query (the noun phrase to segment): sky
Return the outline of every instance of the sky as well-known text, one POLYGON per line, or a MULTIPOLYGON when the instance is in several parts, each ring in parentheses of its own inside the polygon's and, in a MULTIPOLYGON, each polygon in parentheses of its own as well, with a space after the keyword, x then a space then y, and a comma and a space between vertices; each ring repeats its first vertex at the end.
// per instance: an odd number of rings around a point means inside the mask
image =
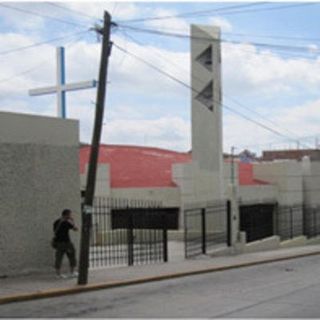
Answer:
MULTIPOLYGON (((111 37, 114 44, 110 58, 104 123, 102 137, 102 143, 151 146, 185 152, 191 150, 191 91, 188 87, 190 83, 190 24, 216 25, 221 28, 222 48, 223 112, 223 144, 225 152, 229 152, 233 145, 238 153, 245 148, 257 153, 267 149, 314 147, 320 134, 320 2, 155 2, 0 2, 0 110, 56 117, 56 95, 36 97, 27 96, 29 89, 54 85, 56 81, 56 47, 64 45, 66 58, 66 82, 73 82, 97 79, 100 58, 101 40, 92 29, 102 24, 103 11, 108 10, 117 26, 112 29, 111 37), (119 47, 139 57, 183 82, 185 87, 117 48, 119 47), (177 37, 171 34, 180 34, 184 37, 177 37)), ((96 96, 95 88, 81 91, 67 93, 67 118, 80 120, 80 138, 82 142, 90 142, 91 138, 96 96)))

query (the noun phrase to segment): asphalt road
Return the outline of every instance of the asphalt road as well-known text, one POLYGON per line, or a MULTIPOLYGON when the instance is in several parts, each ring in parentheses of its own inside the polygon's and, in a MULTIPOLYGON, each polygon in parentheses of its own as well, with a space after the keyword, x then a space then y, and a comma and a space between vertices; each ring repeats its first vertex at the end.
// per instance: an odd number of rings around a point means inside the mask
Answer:
POLYGON ((196 318, 308 318, 320 318, 320 256, 311 257, 261 265, 165 281, 99 291, 63 297, 0 305, 0 317, 34 317, 88 318, 92 317, 97 318, 185 318, 189 317, 196 318))

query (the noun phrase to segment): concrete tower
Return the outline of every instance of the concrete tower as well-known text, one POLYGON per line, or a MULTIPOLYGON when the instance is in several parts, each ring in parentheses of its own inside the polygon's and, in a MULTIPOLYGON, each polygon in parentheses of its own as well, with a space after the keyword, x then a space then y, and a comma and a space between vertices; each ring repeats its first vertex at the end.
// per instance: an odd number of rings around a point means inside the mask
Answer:
POLYGON ((218 172, 222 171, 222 127, 221 104, 221 62, 220 39, 220 28, 214 27, 191 25, 191 72, 192 98, 192 153, 193 161, 197 162, 201 170, 205 170, 218 172))
POLYGON ((222 133, 222 123, 221 100, 222 96, 221 83, 221 58, 220 35, 220 29, 216 27, 193 25, 191 27, 191 72, 192 98, 192 158, 194 163, 198 166, 201 178, 199 183, 204 184, 209 193, 214 194, 214 198, 221 198, 223 190, 223 168, 222 133))

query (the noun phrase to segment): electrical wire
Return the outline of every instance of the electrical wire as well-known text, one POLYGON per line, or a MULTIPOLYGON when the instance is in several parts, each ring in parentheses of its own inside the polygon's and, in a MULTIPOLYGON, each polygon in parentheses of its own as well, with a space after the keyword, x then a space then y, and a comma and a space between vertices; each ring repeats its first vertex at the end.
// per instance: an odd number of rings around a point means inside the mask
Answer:
MULTIPOLYGON (((119 27, 128 29, 133 31, 145 33, 156 34, 154 35, 173 37, 177 38, 190 39, 199 41, 218 42, 236 44, 243 44, 243 42, 231 40, 227 40, 222 38, 220 39, 214 39, 211 37, 203 37, 193 36, 186 34, 167 32, 157 30, 153 29, 149 29, 133 27, 125 25, 119 25, 119 27)), ((258 47, 270 49, 274 49, 287 51, 306 52, 310 52, 310 47, 300 46, 286 45, 274 44, 259 42, 250 42, 250 44, 258 47)), ((320 53, 320 49, 315 49, 314 52, 320 53)))
POLYGON ((56 41, 65 39, 76 36, 76 35, 83 34, 89 32, 89 30, 84 30, 86 31, 81 31, 76 33, 70 34, 66 36, 58 37, 44 41, 36 43, 34 43, 30 45, 16 48, 3 51, 0 51, 0 56, 5 55, 21 51, 32 48, 40 46, 46 44, 51 43, 56 41))
MULTIPOLYGON (((269 122, 272 125, 278 127, 280 127, 276 122, 269 119, 265 116, 261 114, 250 108, 249 108, 238 101, 234 98, 230 96, 229 96, 224 93, 224 96, 226 96, 226 98, 232 101, 236 104, 242 108, 243 108, 255 114, 259 117, 265 121, 269 122)), ((300 138, 295 134, 296 133, 291 132, 285 128, 281 128, 286 131, 287 131, 287 133, 293 136, 296 136, 296 139, 300 138)))
MULTIPOLYGON (((224 32, 222 28, 222 34, 226 36, 244 37, 261 38, 267 38, 277 40, 288 40, 297 42, 298 41, 308 42, 312 41, 316 42, 320 42, 320 38, 304 37, 297 37, 281 35, 272 35, 260 34, 242 33, 228 32, 224 32)), ((186 28, 166 28, 163 26, 161 26, 161 30, 173 32, 171 31, 179 31, 186 32, 186 28)), ((129 27, 133 28, 132 26, 129 27)))
MULTIPOLYGON (((229 97, 225 94, 224 95, 238 105, 239 106, 255 114, 262 119, 270 123, 274 126, 279 127, 279 125, 273 121, 268 119, 263 115, 245 106, 233 98, 229 97)), ((187 73, 187 70, 186 70, 170 60, 165 57, 159 52, 155 50, 154 51, 152 47, 148 47, 148 51, 150 50, 155 52, 156 56, 161 58, 168 63, 173 66, 177 69, 181 70, 187 73)), ((141 45, 143 44, 135 38, 130 35, 127 34, 125 35, 133 41, 141 45)), ((200 82, 200 83, 205 84, 202 79, 198 77, 193 77, 200 82)), ((290 135, 295 136, 295 134, 291 132, 284 128, 283 130, 287 131, 290 135)))
POLYGON ((72 13, 76 15, 80 16, 84 18, 97 20, 101 20, 101 18, 98 18, 94 16, 89 15, 83 12, 81 12, 77 10, 65 7, 61 5, 59 5, 55 3, 50 2, 46 2, 47 5, 53 6, 61 9, 72 13))
MULTIPOLYGON (((14 79, 33 72, 33 71, 37 70, 43 65, 47 63, 48 63, 49 59, 46 59, 31 68, 29 68, 19 73, 18 73, 6 78, 0 79, 0 83, 2 83, 10 81, 14 79)), ((71 43, 70 42, 64 45, 68 48, 69 48, 76 44, 75 43, 83 38, 83 36, 80 36, 71 43)))
POLYGON ((132 23, 159 20, 163 20, 172 19, 180 17, 191 17, 195 16, 196 17, 205 16, 209 15, 213 13, 217 13, 222 16, 223 15, 227 15, 247 13, 257 12, 270 11, 280 10, 293 8, 313 5, 317 5, 319 3, 303 3, 288 5, 284 5, 280 6, 257 9, 233 11, 228 11, 231 9, 243 8, 245 7, 262 5, 269 4, 269 2, 254 2, 256 3, 245 4, 213 9, 209 9, 200 11, 187 12, 179 14, 173 15, 162 16, 141 18, 142 19, 136 19, 117 21, 120 23, 124 22, 128 23, 132 23))
POLYGON ((0 6, 5 7, 5 8, 21 12, 27 14, 36 16, 51 20, 66 24, 67 24, 79 27, 87 27, 86 25, 73 22, 64 20, 59 18, 57 18, 50 16, 46 15, 31 11, 26 9, 20 8, 2 3, 0 3, 0 6))
MULTIPOLYGON (((196 90, 189 85, 172 75, 161 69, 157 67, 151 63, 134 54, 114 43, 114 46, 121 51, 131 56, 153 69, 165 76, 185 87, 189 89, 190 89, 198 94, 200 94, 200 92, 196 90)), ((221 106, 225 108, 227 110, 241 117, 246 120, 251 122, 279 136, 283 137, 288 138, 293 141, 297 140, 292 138, 285 135, 280 132, 261 123, 253 119, 252 119, 227 105, 221 103, 221 106)), ((216 102, 217 103, 218 102, 214 100, 214 102, 216 102)))
POLYGON ((279 35, 272 35, 252 34, 238 33, 228 32, 223 32, 224 35, 228 36, 245 37, 262 38, 266 38, 271 39, 280 40, 299 41, 308 42, 312 41, 316 42, 320 42, 320 38, 298 37, 287 36, 279 35))
POLYGON ((284 9, 288 9, 300 7, 310 6, 314 5, 318 5, 320 3, 311 2, 309 3, 302 3, 290 5, 286 5, 273 7, 269 8, 255 9, 229 12, 218 14, 223 16, 228 15, 240 14, 247 13, 260 12, 271 11, 275 11, 284 9))
POLYGON ((38 64, 33 67, 21 72, 22 73, 15 74, 9 77, 2 79, 0 79, 0 83, 2 83, 7 82, 11 80, 19 77, 32 72, 33 71, 38 69, 43 65, 48 62, 48 59, 45 60, 38 64))
POLYGON ((122 20, 116 22, 119 23, 123 23, 121 22, 131 23, 150 21, 159 20, 174 19, 174 18, 190 16, 197 15, 206 14, 214 12, 221 12, 221 11, 234 9, 253 6, 257 6, 269 3, 267 2, 256 2, 254 3, 228 6, 219 8, 202 10, 200 11, 193 11, 172 15, 160 16, 148 17, 136 19, 122 20))
MULTIPOLYGON (((255 147, 261 147, 273 145, 277 146, 281 145, 286 144, 291 141, 291 142, 295 142, 292 139, 288 140, 289 139, 281 141, 276 141, 274 140, 260 144, 244 144, 240 145, 244 148, 248 148, 249 149, 255 147)), ((305 140, 313 138, 315 138, 320 135, 320 133, 309 136, 299 136, 296 141, 296 143, 299 142, 299 144, 301 140, 305 140)))
MULTIPOLYGON (((289 58, 300 59, 315 61, 313 60, 316 58, 309 55, 314 55, 312 52, 298 53, 286 51, 285 52, 281 51, 281 52, 274 51, 270 52, 271 51, 259 50, 259 55, 269 56, 274 58, 276 54, 284 58, 287 57, 289 58)), ((239 47, 237 47, 237 50, 241 50, 243 52, 252 53, 252 50, 246 50, 242 45, 247 44, 242 42, 237 42, 239 43, 230 43, 239 45, 239 47)), ((187 36, 191 39, 196 38, 194 39, 195 41, 202 40, 189 35, 187 36)), ((229 44, 227 39, 224 44, 229 44)), ((139 42, 136 40, 134 40, 134 42, 139 42)), ((128 29, 127 32, 131 32, 128 29)), ((246 43, 250 45, 252 44, 250 43, 246 43)), ((121 30, 121 26, 119 30, 121 31, 121 30)), ((123 29, 122 29, 123 32, 125 30, 123 29)), ((214 39, 212 40, 210 41, 214 41, 214 39)), ((204 39, 207 40, 207 38, 204 39)))

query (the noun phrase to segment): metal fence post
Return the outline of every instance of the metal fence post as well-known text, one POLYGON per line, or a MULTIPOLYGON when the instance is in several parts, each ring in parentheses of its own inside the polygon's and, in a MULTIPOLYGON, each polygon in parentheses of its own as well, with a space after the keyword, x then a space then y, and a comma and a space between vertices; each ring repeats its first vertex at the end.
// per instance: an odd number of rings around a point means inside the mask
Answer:
POLYGON ((229 248, 232 244, 232 237, 231 220, 232 222, 231 215, 232 214, 231 207, 231 202, 229 199, 227 202, 227 246, 229 246, 229 248))
POLYGON ((184 208, 184 214, 183 212, 184 216, 184 250, 186 260, 188 257, 187 243, 188 237, 188 230, 187 226, 188 226, 187 222, 188 222, 187 212, 184 208))
POLYGON ((314 208, 312 209, 313 215, 313 222, 314 226, 313 231, 313 235, 314 237, 317 236, 317 223, 316 212, 314 208))
POLYGON ((162 215, 163 231, 163 260, 164 262, 168 262, 168 241, 167 226, 166 215, 164 214, 162 215))
POLYGON ((303 205, 302 210, 303 210, 302 217, 303 217, 302 224, 303 235, 307 236, 307 225, 306 220, 307 214, 307 210, 306 206, 303 205))
POLYGON ((290 215, 290 239, 294 238, 293 237, 293 210, 291 206, 289 211, 290 215))
POLYGON ((206 254, 206 209, 204 208, 201 209, 202 231, 202 253, 205 254, 206 254))
POLYGON ((127 231, 128 257, 128 265, 131 266, 134 264, 134 245, 133 240, 134 242, 133 227, 133 217, 132 212, 130 212, 129 217, 129 223, 127 231))

